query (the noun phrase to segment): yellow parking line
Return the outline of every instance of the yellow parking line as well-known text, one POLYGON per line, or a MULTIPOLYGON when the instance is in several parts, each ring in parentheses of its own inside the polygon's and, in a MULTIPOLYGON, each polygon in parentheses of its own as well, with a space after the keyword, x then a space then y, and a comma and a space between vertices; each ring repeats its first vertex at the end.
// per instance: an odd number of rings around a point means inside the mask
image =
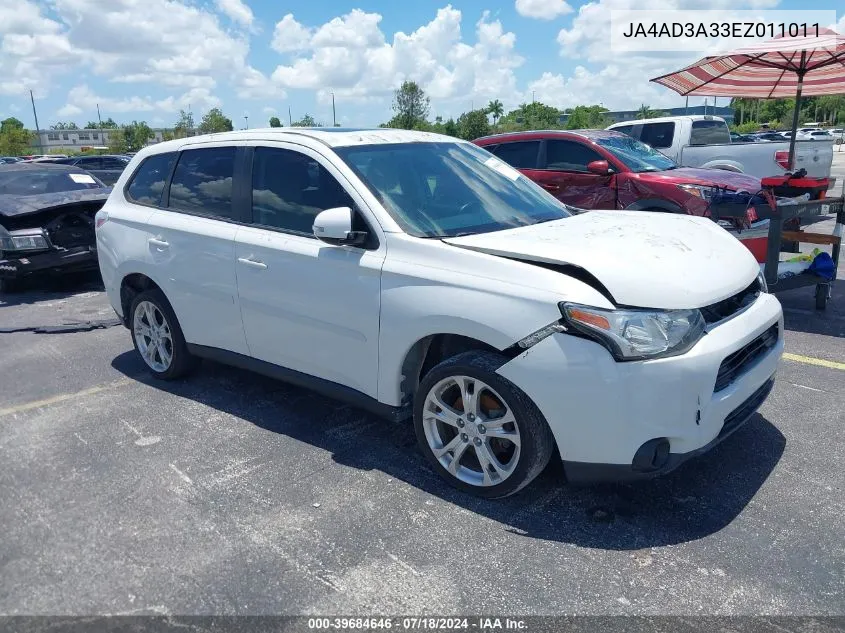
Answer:
POLYGON ((784 353, 783 358, 787 360, 813 365, 836 369, 845 371, 845 363, 836 362, 822 359, 794 354, 788 353, 784 353))
POLYGON ((40 400, 23 403, 6 408, 0 409, 0 417, 13 414, 16 414, 43 407, 64 402, 118 388, 136 381, 125 378, 110 383, 81 390, 76 392, 61 394, 40 400))

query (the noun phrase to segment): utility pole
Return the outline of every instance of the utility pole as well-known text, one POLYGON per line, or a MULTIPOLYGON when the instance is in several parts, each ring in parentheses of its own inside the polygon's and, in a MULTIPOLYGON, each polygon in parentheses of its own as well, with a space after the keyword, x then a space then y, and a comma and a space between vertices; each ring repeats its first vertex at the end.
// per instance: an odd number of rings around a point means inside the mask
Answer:
POLYGON ((686 96, 685 107, 685 115, 689 114, 688 113, 689 102, 689 98, 690 97, 686 96))
POLYGON ((290 106, 289 107, 289 126, 292 126, 292 118, 290 106))
POLYGON ((248 126, 248 115, 246 114, 244 115, 245 123, 245 129, 249 129, 248 126))
POLYGON ((36 129, 36 133, 39 151, 40 155, 44 153, 41 139, 40 134, 40 128, 38 122, 36 110, 34 102, 34 97, 31 89, 30 92, 32 106, 36 129))
POLYGON ((532 103, 535 103, 535 91, 532 90, 532 103))
POLYGON ((333 127, 337 127, 336 119, 335 102, 335 96, 333 92, 331 92, 332 100, 333 121, 333 127))
POLYGON ((100 128, 100 132, 102 129, 102 121, 98 103, 96 106, 97 110, 99 126, 100 128))

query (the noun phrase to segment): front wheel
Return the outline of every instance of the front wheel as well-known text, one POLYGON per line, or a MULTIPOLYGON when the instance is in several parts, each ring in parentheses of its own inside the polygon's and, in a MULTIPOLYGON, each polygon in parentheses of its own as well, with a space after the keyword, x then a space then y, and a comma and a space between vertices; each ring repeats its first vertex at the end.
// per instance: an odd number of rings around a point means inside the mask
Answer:
POLYGON ((539 475, 548 463, 553 451, 554 439, 545 419, 531 400, 515 385, 494 371, 508 359, 496 354, 484 351, 469 351, 442 362, 431 370, 421 382, 414 405, 414 421, 417 438, 421 449, 436 470, 451 484, 460 489, 485 498, 503 497, 519 491, 539 475))

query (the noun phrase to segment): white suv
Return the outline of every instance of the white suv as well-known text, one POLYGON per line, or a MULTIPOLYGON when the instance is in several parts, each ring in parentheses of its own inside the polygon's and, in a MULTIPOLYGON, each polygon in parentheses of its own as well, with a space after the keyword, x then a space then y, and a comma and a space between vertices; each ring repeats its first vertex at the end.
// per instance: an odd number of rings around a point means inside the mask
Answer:
POLYGON ((458 487, 489 498, 519 491, 542 471, 557 447, 569 480, 623 479, 662 474, 725 438, 751 415, 768 395, 783 347, 781 307, 766 290, 750 251, 710 220, 682 215, 602 210, 577 216, 520 173, 471 143, 428 133, 395 130, 288 129, 243 131, 164 142, 137 153, 95 221, 100 265, 111 304, 130 330, 138 353, 155 376, 168 380, 187 373, 197 358, 208 358, 291 381, 397 420, 412 418, 420 446, 437 471, 458 487))

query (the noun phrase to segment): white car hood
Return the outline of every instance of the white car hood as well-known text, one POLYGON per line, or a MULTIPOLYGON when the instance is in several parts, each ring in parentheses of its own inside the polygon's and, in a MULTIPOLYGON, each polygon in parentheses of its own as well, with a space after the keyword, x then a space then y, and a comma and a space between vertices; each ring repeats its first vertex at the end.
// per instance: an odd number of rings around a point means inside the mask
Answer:
POLYGON ((449 244, 494 255, 527 261, 573 265, 588 271, 604 285, 618 305, 669 309, 698 308, 718 302, 746 288, 759 274, 760 268, 752 254, 738 241, 710 219, 681 215, 635 211, 592 211, 556 221, 489 233, 444 239, 449 244))

